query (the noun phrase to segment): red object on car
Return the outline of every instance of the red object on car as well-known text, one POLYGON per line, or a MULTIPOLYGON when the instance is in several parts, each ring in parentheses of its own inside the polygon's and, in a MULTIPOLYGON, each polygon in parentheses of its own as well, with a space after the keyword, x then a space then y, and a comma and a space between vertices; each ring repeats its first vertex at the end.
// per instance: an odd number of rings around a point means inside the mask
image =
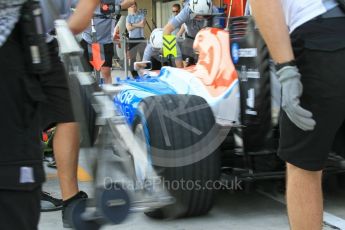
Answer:
POLYGON ((244 14, 247 0, 224 0, 224 5, 226 5, 226 15, 228 15, 230 8, 231 10, 230 18, 231 17, 236 17, 243 16, 244 14))

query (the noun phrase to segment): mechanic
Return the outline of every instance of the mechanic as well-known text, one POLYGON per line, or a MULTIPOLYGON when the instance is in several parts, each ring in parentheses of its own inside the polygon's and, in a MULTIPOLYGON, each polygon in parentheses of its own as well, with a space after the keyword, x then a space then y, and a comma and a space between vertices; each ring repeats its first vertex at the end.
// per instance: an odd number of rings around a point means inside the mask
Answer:
POLYGON ((142 59, 145 47, 145 43, 144 43, 138 40, 143 40, 145 39, 144 34, 144 29, 146 21, 145 18, 144 14, 138 12, 137 8, 137 4, 136 2, 129 8, 128 9, 128 15, 126 19, 126 27, 128 31, 129 35, 129 45, 130 67, 132 76, 135 78, 139 75, 138 74, 134 69, 134 63, 136 59, 138 53, 140 57, 140 59, 142 59))
POLYGON ((277 75, 282 86, 282 111, 280 123, 280 144, 278 152, 279 156, 287 162, 287 203, 288 213, 291 229, 298 230, 304 230, 308 229, 321 230, 323 220, 322 173, 334 140, 335 134, 344 122, 345 116, 345 81, 343 67, 345 56, 345 13, 338 5, 336 0, 251 0, 252 12, 259 28, 269 48, 272 57, 276 64, 277 75))
MULTIPOLYGON (((160 70, 162 66, 171 65, 173 64, 168 62, 170 61, 168 60, 163 58, 162 54, 163 42, 163 29, 161 28, 156 28, 151 33, 149 42, 146 46, 143 57, 143 61, 151 61, 152 65, 152 70, 160 70)), ((181 52, 178 48, 177 50, 177 57, 175 57, 175 60, 182 61, 182 57, 181 52)))
POLYGON ((143 61, 151 61, 152 65, 152 70, 159 70, 162 66, 162 52, 161 52, 163 45, 163 29, 161 28, 155 28, 151 33, 149 42, 146 46, 145 51, 144 49, 143 61))
MULTIPOLYGON (((56 40, 48 34, 46 39, 48 42, 48 46, 52 68, 46 73, 40 75, 40 80, 46 99, 42 105, 42 127, 45 131, 56 125, 56 129, 53 141, 53 149, 56 161, 63 203, 62 218, 64 227, 70 227, 64 211, 71 202, 77 199, 83 199, 87 198, 87 194, 83 191, 79 191, 78 186, 77 174, 79 145, 79 128, 77 123, 75 122, 66 75, 63 64, 61 62, 58 53, 58 44, 56 40)), ((53 22, 52 15, 49 9, 49 3, 46 1, 41 1, 44 16, 47 30, 53 30, 53 22)), ((62 0, 53 0, 54 6, 58 11, 62 17, 68 17, 68 12, 70 11, 72 2, 67 4, 62 0)), ((76 10, 76 14, 72 15, 71 22, 74 22, 76 17, 83 21, 84 27, 72 27, 73 32, 80 32, 80 29, 88 26, 84 19, 79 16, 84 10, 85 3, 81 1, 76 10)), ((49 201, 49 194, 45 193, 42 197, 49 201)), ((54 204, 54 198, 50 197, 50 201, 54 204)), ((92 6, 94 10, 94 2, 92 6)))
MULTIPOLYGON (((171 34, 176 36, 177 40, 179 38, 183 38, 184 35, 186 31, 185 29, 185 25, 183 22, 182 26, 176 28, 171 34)), ((172 14, 168 21, 172 20, 172 19, 180 13, 181 9, 181 5, 179 4, 174 4, 172 7, 172 14)), ((182 46, 182 41, 180 40, 179 39, 177 48, 178 47, 182 46)))
MULTIPOLYGON (((181 8, 180 4, 174 4, 172 7, 172 14, 169 19, 168 21, 172 20, 172 19, 180 13, 181 9, 181 8)), ((178 27, 176 27, 174 31, 170 34, 176 35, 178 34, 181 28, 185 28, 182 26, 178 27)), ((177 37, 179 37, 178 35, 177 37)))
POLYGON ((78 125, 74 119, 66 75, 62 64, 58 55, 58 44, 55 38, 49 34, 50 31, 54 32, 54 21, 55 17, 68 18, 72 5, 76 5, 76 1, 67 3, 61 0, 53 0, 51 1, 40 1, 44 17, 45 27, 47 29, 46 40, 49 53, 49 58, 53 64, 50 70, 43 74, 39 75, 42 90, 45 96, 45 100, 42 104, 42 110, 41 114, 42 118, 41 126, 44 131, 56 126, 56 131, 52 146, 55 153, 55 159, 61 168, 58 172, 62 198, 61 200, 53 197, 48 192, 42 192, 41 197, 41 211, 48 211, 61 209, 63 205, 63 201, 73 196, 79 192, 77 180, 77 166, 79 147, 79 142, 78 125))
MULTIPOLYGON (((175 29, 180 27, 185 23, 186 30, 185 39, 182 44, 181 50, 183 60, 189 59, 188 63, 193 64, 197 62, 197 56, 194 52, 193 47, 193 43, 196 35, 200 29, 204 28, 209 21, 207 18, 213 13, 218 13, 217 7, 214 7, 211 0, 200 0, 196 1, 192 1, 186 4, 180 13, 176 16, 170 20, 164 28, 164 35, 172 34, 175 29)), ((212 27, 220 27, 220 22, 218 18, 214 17, 212 19, 212 27)), ((182 69, 183 65, 182 61, 176 60, 176 66, 182 69)))
MULTIPOLYGON (((42 153, 40 139, 40 133, 42 121, 40 117, 41 110, 39 105, 46 99, 44 94, 38 73, 49 71, 49 65, 46 61, 48 57, 46 56, 44 61, 34 62, 26 52, 29 48, 28 39, 36 44, 40 51, 46 50, 44 37, 40 29, 26 33, 33 26, 28 24, 28 17, 36 17, 31 9, 39 7, 35 2, 23 0, 0 0, 0 68, 2 72, 2 81, 0 88, 1 94, 0 101, 4 109, 0 116, 0 121, 3 131, 0 135, 0 151, 1 155, 0 162, 0 212, 2 229, 37 229, 39 219, 41 191, 41 186, 45 179, 42 161, 42 153)), ((81 0, 78 6, 81 12, 72 17, 69 25, 74 31, 78 31, 84 24, 80 19, 86 20, 91 14, 98 1, 81 0)), ((35 28, 43 28, 42 24, 35 28)), ((42 21, 37 19, 36 23, 42 21)))
MULTIPOLYGON (((96 32, 97 39, 96 37, 97 42, 103 46, 104 53, 104 57, 105 61, 101 69, 101 73, 104 79, 104 83, 108 84, 112 84, 111 70, 112 64, 112 60, 114 55, 113 32, 116 23, 116 19, 100 18, 95 17, 93 20, 96 32)), ((90 25, 82 34, 82 38, 81 45, 83 47, 86 60, 90 61, 91 53, 91 45, 93 42, 91 27, 90 25)), ((117 5, 121 4, 121 9, 126 9, 133 4, 134 0, 114 0, 115 4, 117 5)), ((99 16, 101 15, 100 6, 94 11, 95 15, 99 16)), ((93 67, 89 63, 87 66, 88 71, 92 71, 93 67)), ((101 2, 106 2, 103 0, 101 0, 101 2)))
MULTIPOLYGON (((58 202, 47 193, 43 192, 41 199, 54 204, 53 208, 58 208, 61 204, 63 207, 62 216, 62 220, 64 227, 70 226, 64 214, 64 210, 71 199, 73 200, 77 199, 87 198, 86 192, 79 191, 78 185, 77 174, 79 147, 79 127, 74 118, 68 85, 65 70, 58 53, 58 44, 55 38, 47 33, 46 38, 49 54, 52 66, 48 72, 39 75, 40 83, 46 99, 42 104, 42 119, 41 126, 44 131, 56 126, 53 142, 53 149, 58 171, 58 176, 61 190, 62 202, 58 202)), ((67 5, 65 1, 59 0, 55 0, 50 2, 46 1, 40 1, 42 7, 46 30, 49 32, 54 30, 54 17, 50 7, 54 7, 61 17, 68 18, 72 5, 72 0, 67 5), (52 3, 54 5, 48 5, 52 3)), ((80 11, 81 8, 76 9, 80 11)))

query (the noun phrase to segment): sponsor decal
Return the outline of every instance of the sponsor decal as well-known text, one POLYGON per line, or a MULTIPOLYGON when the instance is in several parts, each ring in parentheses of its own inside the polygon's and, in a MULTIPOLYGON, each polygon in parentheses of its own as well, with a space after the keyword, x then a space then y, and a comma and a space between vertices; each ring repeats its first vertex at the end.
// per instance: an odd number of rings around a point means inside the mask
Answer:
POLYGON ((257 112, 253 110, 255 105, 255 92, 254 88, 252 88, 248 90, 248 96, 246 100, 246 104, 248 108, 245 113, 249 115, 257 115, 257 112))
POLYGON ((238 57, 257 57, 257 49, 255 48, 247 48, 245 49, 239 49, 238 52, 238 57))
POLYGON ((237 43, 232 43, 231 48, 231 54, 233 61, 234 64, 237 64, 239 60, 239 44, 237 43))
POLYGON ((247 71, 246 74, 247 78, 258 79, 260 78, 260 73, 256 71, 247 71))

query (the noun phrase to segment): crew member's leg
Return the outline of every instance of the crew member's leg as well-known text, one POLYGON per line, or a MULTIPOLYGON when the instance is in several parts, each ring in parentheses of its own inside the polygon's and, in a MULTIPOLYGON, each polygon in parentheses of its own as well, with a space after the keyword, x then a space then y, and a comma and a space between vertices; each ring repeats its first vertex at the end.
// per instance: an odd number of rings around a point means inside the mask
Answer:
POLYGON ((319 26, 320 21, 314 20, 303 26, 306 26, 295 31, 300 36, 292 37, 295 50, 295 56, 297 61, 297 65, 301 73, 301 78, 303 86, 303 94, 301 98, 301 106, 306 109, 312 112, 316 123, 315 129, 311 131, 303 131, 293 124, 284 111, 280 120, 281 134, 279 152, 279 156, 287 162, 287 194, 288 212, 291 228, 297 230, 313 229, 317 230, 322 228, 323 204, 321 182, 322 172, 333 144, 337 132, 345 121, 345 79, 343 73, 342 63, 345 57, 345 44, 337 43, 327 43, 324 39, 336 39, 336 37, 332 37, 341 31, 345 35, 344 27, 337 24, 337 20, 325 21, 319 26), (323 31, 323 28, 334 28, 334 31, 331 30, 323 31), (317 40, 312 34, 318 34, 317 40), (335 44, 340 45, 336 51, 335 44), (308 39, 313 41, 311 44, 308 39), (310 29, 313 33, 309 33, 310 29), (296 52, 302 50, 304 52, 296 52))
POLYGON ((114 55, 114 47, 113 43, 108 43, 110 44, 105 44, 103 45, 104 49, 105 62, 102 67, 101 69, 101 73, 104 79, 104 83, 108 84, 112 84, 111 70, 113 57, 114 55))
POLYGON ((53 142, 53 149, 55 157, 63 202, 62 219, 64 227, 70 227, 70 224, 67 218, 64 214, 64 209, 67 207, 71 200, 80 199, 84 199, 88 196, 83 192, 79 191, 78 186, 77 173, 79 150, 79 128, 74 117, 70 94, 65 70, 61 61, 58 55, 58 45, 56 40, 54 40, 48 44, 52 64, 52 68, 48 73, 40 75, 42 87, 46 96, 46 100, 42 107, 42 117, 43 115, 42 127, 47 128, 54 126, 56 126, 56 130, 53 142))
POLYGON ((312 172, 313 171, 304 170, 293 165, 287 163, 287 198, 287 205, 290 224, 293 230, 299 230, 310 229, 321 230, 322 226, 323 212, 323 208, 322 187, 321 183, 322 171, 312 172))
POLYGON ((46 100, 42 107, 42 115, 43 117, 42 128, 49 128, 56 125, 56 130, 53 142, 53 148, 58 170, 58 175, 61 187, 62 199, 66 200, 78 193, 77 172, 79 148, 79 129, 74 117, 68 85, 65 70, 59 58, 57 50, 57 44, 56 40, 52 40, 48 45, 52 62, 52 69, 47 73, 40 76, 41 77, 42 87, 46 96, 46 100))
POLYGON ((90 44, 88 44, 83 38, 80 43, 80 44, 84 51, 83 55, 84 57, 83 62, 83 66, 85 70, 85 71, 90 72, 93 70, 93 66, 91 65, 90 60, 89 48, 90 44))
MULTIPOLYGON (((193 65, 195 64, 197 60, 193 47, 194 39, 191 37, 186 37, 182 44, 182 57, 184 62, 185 60, 185 64, 183 65, 188 66, 193 65)), ((176 62, 176 66, 177 65, 180 63, 176 62)))
POLYGON ((56 126, 56 131, 53 142, 53 146, 59 180, 61 191, 62 200, 66 200, 78 193, 79 189, 78 187, 77 172, 79 152, 79 125, 75 122, 70 122, 66 123, 58 123, 56 126))
POLYGON ((134 69, 134 62, 136 62, 137 55, 138 51, 138 43, 134 40, 139 40, 137 39, 130 39, 130 42, 128 46, 129 48, 130 64, 130 70, 133 78, 137 78, 138 76, 137 70, 136 72, 134 69))
MULTIPOLYGON (((138 48, 139 60, 142 60, 143 58, 144 53, 146 46, 146 42, 139 42, 138 44, 138 48)), ((140 40, 145 40, 145 38, 140 38, 140 40)))

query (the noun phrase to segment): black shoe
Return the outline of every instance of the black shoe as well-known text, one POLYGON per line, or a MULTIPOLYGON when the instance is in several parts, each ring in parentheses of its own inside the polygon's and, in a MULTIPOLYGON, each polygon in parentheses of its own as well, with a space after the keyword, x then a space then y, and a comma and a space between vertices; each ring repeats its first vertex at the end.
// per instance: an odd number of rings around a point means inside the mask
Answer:
POLYGON ((47 163, 47 167, 57 169, 56 161, 54 157, 50 162, 47 163))
POLYGON ((61 210, 63 205, 63 203, 62 199, 59 199, 55 198, 49 193, 42 191, 41 194, 41 212, 45 212, 61 210))
POLYGON ((88 196, 85 192, 81 191, 80 190, 77 194, 65 201, 63 201, 62 216, 63 227, 66 228, 72 228, 72 222, 71 224, 70 219, 66 211, 74 201, 80 200, 83 199, 87 199, 88 197, 88 196))

